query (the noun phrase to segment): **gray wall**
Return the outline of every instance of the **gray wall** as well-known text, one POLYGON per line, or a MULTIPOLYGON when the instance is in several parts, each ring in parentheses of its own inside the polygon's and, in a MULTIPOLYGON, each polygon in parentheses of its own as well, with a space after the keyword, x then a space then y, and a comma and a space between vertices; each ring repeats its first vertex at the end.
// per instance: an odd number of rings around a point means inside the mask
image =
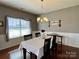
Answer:
POLYGON ((61 27, 60 27, 57 25, 53 26, 55 25, 51 25, 50 27, 48 27, 48 23, 40 24, 39 25, 39 30, 44 29, 46 29, 48 31, 52 31, 65 32, 75 33, 79 33, 79 5, 78 5, 76 6, 75 6, 68 8, 63 9, 55 11, 45 14, 45 16, 47 16, 50 21, 55 20, 61 20, 61 27))
POLYGON ((12 8, 2 5, 0 5, 0 21, 3 21, 3 25, 4 26, 0 27, 0 50, 3 49, 10 47, 11 47, 20 43, 23 39, 24 38, 18 38, 11 40, 7 42, 6 41, 6 33, 5 24, 6 26, 5 21, 6 20, 5 17, 7 16, 18 17, 26 19, 29 19, 30 20, 32 24, 30 25, 32 25, 32 29, 33 31, 37 30, 37 26, 36 23, 37 25, 36 20, 36 15, 26 12, 25 12, 12 8))

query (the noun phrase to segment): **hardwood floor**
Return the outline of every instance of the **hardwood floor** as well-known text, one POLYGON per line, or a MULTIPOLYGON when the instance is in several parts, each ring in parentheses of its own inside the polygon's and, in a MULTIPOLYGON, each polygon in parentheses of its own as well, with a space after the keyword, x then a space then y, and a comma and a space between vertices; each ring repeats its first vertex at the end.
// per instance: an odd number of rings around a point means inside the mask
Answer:
MULTIPOLYGON (((57 50, 53 49, 53 51, 52 49, 50 55, 45 57, 44 59, 79 59, 79 49, 77 48, 70 47, 68 46, 64 46, 63 44, 62 49, 59 45, 57 48, 57 50)), ((20 51, 15 51, 15 53, 7 53, 13 50, 18 48, 18 46, 14 46, 16 47, 9 48, 2 51, 0 51, 0 59, 23 59, 22 53, 21 55, 19 52, 20 51)), ((33 54, 33 59, 35 59, 34 55, 33 54)), ((29 59, 31 58, 26 58, 29 59)), ((30 57, 30 56, 29 55, 29 57, 30 57)))
POLYGON ((53 53, 52 51, 51 58, 52 59, 79 59, 79 49, 77 48, 75 48, 67 46, 63 46, 62 48, 58 47, 56 51, 56 52, 53 53))

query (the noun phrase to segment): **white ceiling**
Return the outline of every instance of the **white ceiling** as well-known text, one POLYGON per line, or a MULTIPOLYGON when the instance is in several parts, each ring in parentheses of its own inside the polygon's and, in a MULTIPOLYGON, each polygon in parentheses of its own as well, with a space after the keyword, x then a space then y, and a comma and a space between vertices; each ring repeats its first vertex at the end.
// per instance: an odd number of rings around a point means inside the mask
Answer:
POLYGON ((30 12, 35 14, 39 14, 46 13, 57 10, 69 7, 77 5, 79 5, 79 0, 44 0, 43 3, 43 10, 41 7, 42 3, 41 0, 0 0, 0 3, 3 4, 16 8, 21 9, 21 10, 30 12))

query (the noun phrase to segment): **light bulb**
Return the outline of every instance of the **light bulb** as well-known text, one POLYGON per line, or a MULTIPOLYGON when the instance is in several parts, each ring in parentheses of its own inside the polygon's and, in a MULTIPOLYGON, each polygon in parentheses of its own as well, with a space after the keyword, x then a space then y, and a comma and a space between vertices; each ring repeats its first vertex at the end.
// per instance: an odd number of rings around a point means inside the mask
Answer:
POLYGON ((37 20, 37 22, 42 22, 40 23, 47 22, 48 22, 48 19, 47 18, 42 16, 43 17, 38 17, 37 20))
POLYGON ((40 21, 40 17, 38 17, 37 20, 38 23, 40 21))
POLYGON ((44 21, 47 22, 48 22, 48 19, 45 17, 43 17, 44 21))

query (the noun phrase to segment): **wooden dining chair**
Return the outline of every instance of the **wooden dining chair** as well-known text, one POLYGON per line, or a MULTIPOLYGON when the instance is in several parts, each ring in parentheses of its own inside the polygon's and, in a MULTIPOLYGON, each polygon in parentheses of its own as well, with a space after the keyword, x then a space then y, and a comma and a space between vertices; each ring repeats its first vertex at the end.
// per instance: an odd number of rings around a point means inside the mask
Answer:
POLYGON ((41 36, 40 32, 36 32, 38 33, 35 33, 35 37, 37 37, 41 36))
POLYGON ((47 38, 49 39, 45 39, 44 44, 43 53, 44 51, 44 57, 47 57, 45 56, 50 55, 50 46, 51 38, 47 38))
POLYGON ((32 34, 27 34, 29 35, 24 35, 24 40, 28 40, 32 38, 32 34))
POLYGON ((52 49, 58 50, 57 49, 57 45, 56 40, 56 35, 53 35, 52 45, 52 49))

